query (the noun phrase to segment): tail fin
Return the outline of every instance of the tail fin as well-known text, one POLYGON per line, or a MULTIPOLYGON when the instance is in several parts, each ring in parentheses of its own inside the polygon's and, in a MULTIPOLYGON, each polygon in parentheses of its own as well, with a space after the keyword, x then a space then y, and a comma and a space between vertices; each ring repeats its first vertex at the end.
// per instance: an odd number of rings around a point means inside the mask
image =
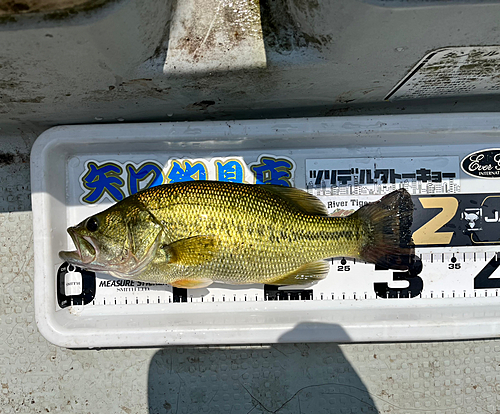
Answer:
POLYGON ((414 248, 410 230, 413 220, 413 203, 410 194, 404 189, 400 189, 385 196, 377 202, 364 205, 355 214, 366 224, 368 231, 368 236, 361 249, 360 255, 361 259, 386 268, 406 270, 411 270, 415 261, 414 248))

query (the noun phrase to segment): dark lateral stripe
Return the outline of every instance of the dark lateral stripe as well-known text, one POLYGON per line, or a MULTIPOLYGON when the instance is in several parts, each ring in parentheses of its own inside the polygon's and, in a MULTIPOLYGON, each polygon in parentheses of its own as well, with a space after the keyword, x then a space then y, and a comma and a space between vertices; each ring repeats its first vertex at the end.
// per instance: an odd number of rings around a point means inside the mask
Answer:
POLYGON ((314 241, 327 241, 329 240, 334 241, 343 238, 349 240, 354 240, 358 238, 358 233, 348 230, 337 230, 335 231, 315 231, 293 232, 289 232, 283 231, 277 234, 271 232, 269 235, 269 241, 272 242, 288 241, 291 242, 303 240, 314 241))

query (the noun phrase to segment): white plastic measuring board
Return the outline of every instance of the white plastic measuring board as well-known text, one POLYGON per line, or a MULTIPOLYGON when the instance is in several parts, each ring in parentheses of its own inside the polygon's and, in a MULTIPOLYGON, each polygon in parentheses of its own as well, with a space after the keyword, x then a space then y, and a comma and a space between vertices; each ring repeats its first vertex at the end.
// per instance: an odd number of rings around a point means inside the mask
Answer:
POLYGON ((149 346, 172 344, 229 344, 328 341, 393 341, 497 337, 500 333, 499 261, 500 243, 500 116, 491 113, 442 115, 329 118, 220 122, 73 126, 52 128, 38 138, 33 148, 31 162, 35 250, 35 304, 38 327, 47 340, 64 347, 149 346), (66 228, 147 186, 193 179, 221 180, 292 185, 317 195, 334 215, 345 215, 395 189, 405 187, 412 195, 415 206, 413 232, 417 255, 423 264, 420 274, 378 269, 373 265, 342 258, 333 258, 328 278, 308 287, 235 286, 216 284, 203 289, 186 290, 121 280, 102 274, 96 274, 61 263, 57 252, 74 248, 66 228))

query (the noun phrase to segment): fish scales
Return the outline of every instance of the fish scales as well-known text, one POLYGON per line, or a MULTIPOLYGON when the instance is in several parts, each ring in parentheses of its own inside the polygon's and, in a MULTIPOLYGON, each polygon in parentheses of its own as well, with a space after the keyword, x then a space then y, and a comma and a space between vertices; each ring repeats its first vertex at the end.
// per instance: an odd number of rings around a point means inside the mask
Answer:
POLYGON ((167 245, 179 240, 201 235, 216 235, 220 246, 212 261, 199 265, 192 276, 200 279, 208 276, 222 282, 245 283, 263 281, 283 275, 305 264, 329 257, 346 256, 350 257, 359 255, 361 224, 359 220, 312 215, 302 212, 294 205, 268 191, 250 186, 238 187, 236 192, 231 185, 214 185, 210 182, 200 182, 186 187, 158 187, 153 191, 139 194, 138 199, 168 230, 161 241, 167 245))
POLYGON ((324 278, 328 272, 328 265, 322 260, 331 257, 353 257, 399 269, 408 267, 406 262, 391 259, 413 254, 410 231, 413 208, 409 194, 404 190, 396 191, 382 198, 379 202, 366 205, 350 216, 341 218, 329 217, 324 206, 316 197, 297 189, 266 185, 256 185, 203 181, 196 181, 164 185, 144 190, 123 200, 103 212, 89 218, 68 230, 77 248, 74 252, 60 252, 60 257, 69 262, 92 270, 105 271, 118 277, 191 288, 207 286, 214 281, 236 284, 261 283, 282 284, 301 284, 324 278))

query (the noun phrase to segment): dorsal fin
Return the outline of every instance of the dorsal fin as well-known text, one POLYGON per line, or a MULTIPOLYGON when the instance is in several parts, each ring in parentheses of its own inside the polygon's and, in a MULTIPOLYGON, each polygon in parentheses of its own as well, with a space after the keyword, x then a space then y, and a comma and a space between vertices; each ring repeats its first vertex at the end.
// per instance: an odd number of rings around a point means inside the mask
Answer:
POLYGON ((313 215, 321 215, 323 216, 328 215, 328 211, 322 202, 315 196, 297 188, 265 184, 267 185, 261 185, 260 187, 288 201, 300 210, 305 213, 313 215))

